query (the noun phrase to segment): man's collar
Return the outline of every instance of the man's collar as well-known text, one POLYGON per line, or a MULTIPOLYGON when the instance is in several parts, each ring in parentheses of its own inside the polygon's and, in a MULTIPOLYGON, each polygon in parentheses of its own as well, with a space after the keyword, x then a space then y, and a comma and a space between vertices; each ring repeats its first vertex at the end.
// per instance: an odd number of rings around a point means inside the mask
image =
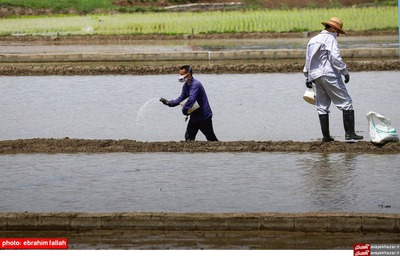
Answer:
POLYGON ((334 36, 336 39, 337 33, 326 31, 328 30, 323 30, 319 33, 324 34, 328 34, 334 36))
POLYGON ((193 77, 192 77, 189 79, 188 80, 186 83, 187 86, 190 86, 192 83, 193 77))

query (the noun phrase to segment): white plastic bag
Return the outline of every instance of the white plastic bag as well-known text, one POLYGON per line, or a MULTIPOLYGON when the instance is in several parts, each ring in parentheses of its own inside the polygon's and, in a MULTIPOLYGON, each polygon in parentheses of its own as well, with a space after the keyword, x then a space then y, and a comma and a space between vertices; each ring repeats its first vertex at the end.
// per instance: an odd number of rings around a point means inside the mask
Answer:
MULTIPOLYGON (((188 111, 188 114, 190 114, 194 111, 198 109, 200 107, 197 101, 193 104, 192 109, 191 107, 188 111)), ((180 102, 179 104, 183 107, 187 101, 187 97, 186 99, 180 102)))
POLYGON ((370 138, 373 143, 379 144, 383 144, 387 142, 397 142, 399 141, 399 137, 395 128, 391 125, 391 121, 387 118, 384 116, 377 113, 371 111, 366 115, 369 123, 369 130, 370 138))

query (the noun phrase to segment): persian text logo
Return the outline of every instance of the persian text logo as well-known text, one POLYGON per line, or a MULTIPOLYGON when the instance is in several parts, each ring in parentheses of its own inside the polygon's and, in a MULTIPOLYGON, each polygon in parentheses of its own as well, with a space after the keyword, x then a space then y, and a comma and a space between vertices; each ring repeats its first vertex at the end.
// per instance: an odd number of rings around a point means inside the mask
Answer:
POLYGON ((353 247, 354 256, 370 256, 370 244, 354 244, 353 247))

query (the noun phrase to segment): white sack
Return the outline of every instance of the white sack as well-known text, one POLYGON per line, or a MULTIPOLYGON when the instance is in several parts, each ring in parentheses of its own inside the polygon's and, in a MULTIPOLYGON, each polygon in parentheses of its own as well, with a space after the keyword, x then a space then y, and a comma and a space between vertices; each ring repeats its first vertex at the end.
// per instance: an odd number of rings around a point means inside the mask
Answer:
MULTIPOLYGON (((188 111, 188 114, 190 114, 194 111, 198 109, 200 107, 197 101, 193 104, 192 109, 191 107, 188 111)), ((179 104, 183 107, 187 101, 187 97, 186 99, 180 102, 179 104)))
POLYGON ((395 128, 391 125, 391 121, 387 118, 384 116, 377 113, 370 111, 366 116, 368 120, 369 124, 369 130, 370 138, 373 143, 379 144, 383 144, 387 142, 397 142, 399 141, 399 137, 395 128))

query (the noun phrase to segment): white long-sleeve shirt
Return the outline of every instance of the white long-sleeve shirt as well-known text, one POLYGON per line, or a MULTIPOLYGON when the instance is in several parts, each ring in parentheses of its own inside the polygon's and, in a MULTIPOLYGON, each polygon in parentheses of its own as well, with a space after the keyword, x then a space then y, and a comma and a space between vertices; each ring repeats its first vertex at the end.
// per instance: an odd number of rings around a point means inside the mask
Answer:
POLYGON ((339 78, 343 75, 349 74, 347 68, 341 57, 338 45, 335 34, 324 30, 317 35, 312 38, 309 42, 307 46, 306 57, 306 62, 303 71, 304 75, 307 77, 307 81, 312 81, 322 76, 334 77, 339 78))

